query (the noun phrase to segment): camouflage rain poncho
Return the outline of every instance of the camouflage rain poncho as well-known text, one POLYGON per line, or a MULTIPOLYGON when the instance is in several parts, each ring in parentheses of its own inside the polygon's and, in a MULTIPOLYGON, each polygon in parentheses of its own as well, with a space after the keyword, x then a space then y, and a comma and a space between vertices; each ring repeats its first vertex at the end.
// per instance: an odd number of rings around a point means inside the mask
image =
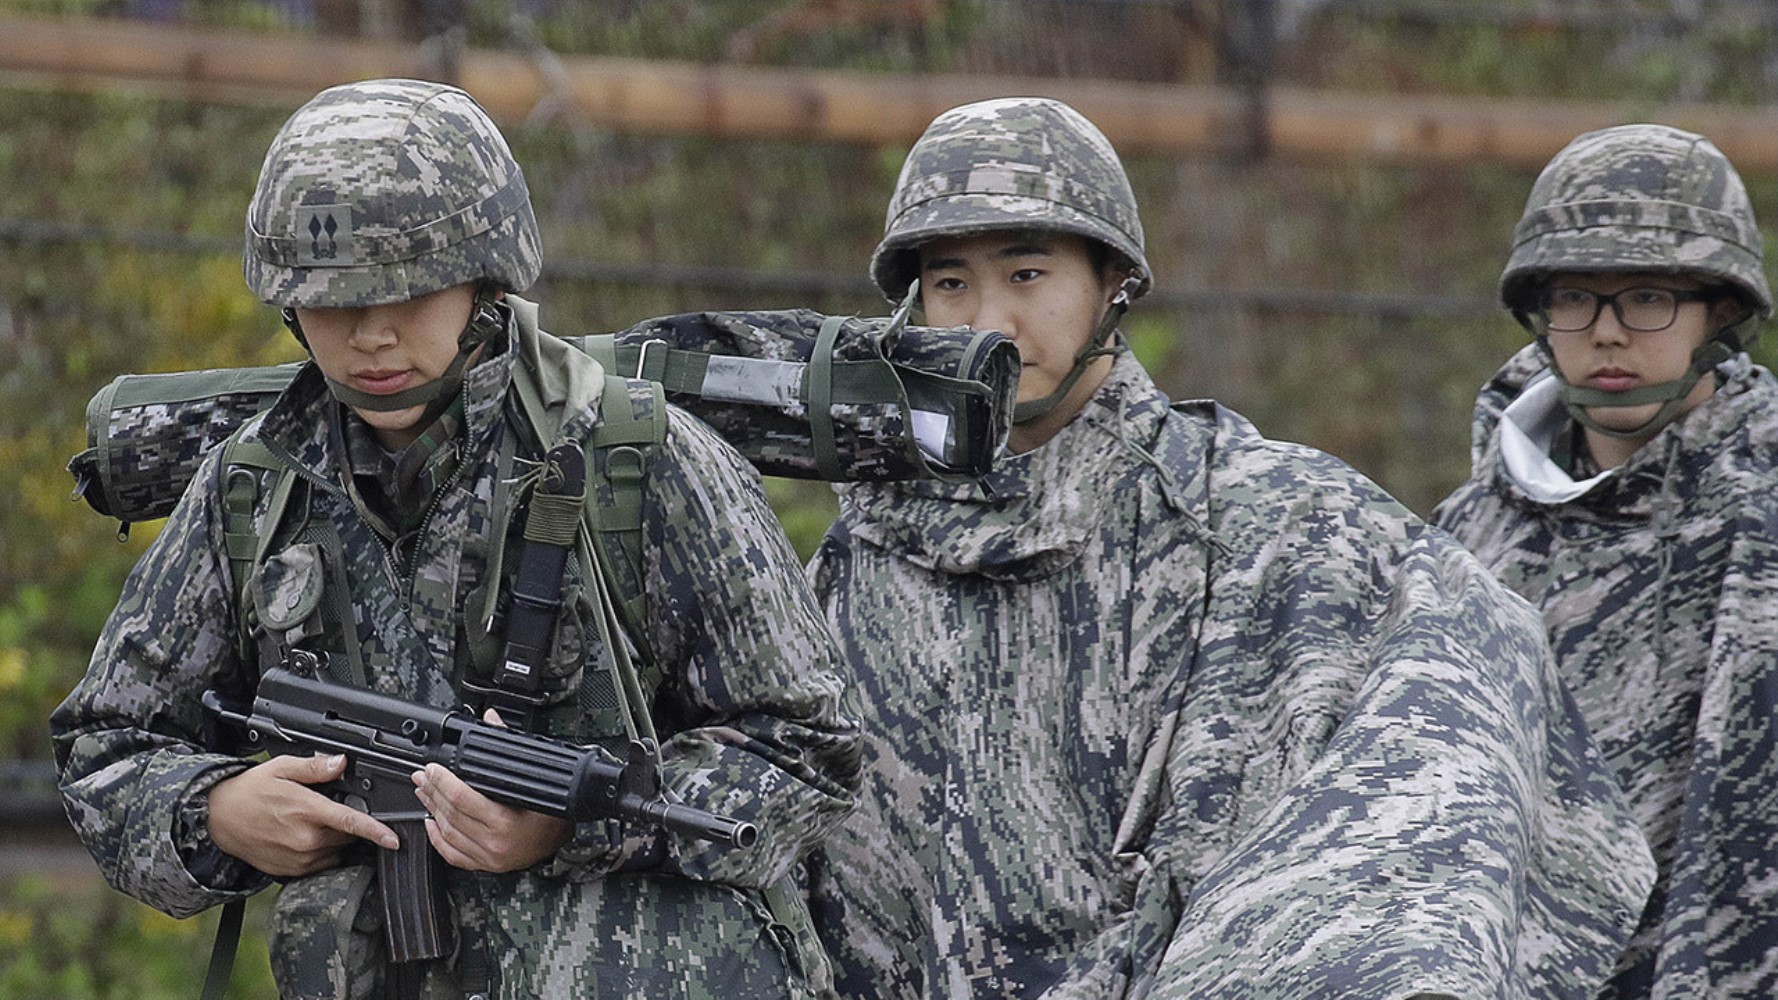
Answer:
MULTIPOLYGON (((449 885, 463 941, 479 943, 496 967, 499 997, 797 996, 811 984, 756 888, 775 881, 849 809, 856 779, 857 731, 837 710, 836 651, 752 470, 701 424, 673 410, 666 442, 651 450, 642 522, 648 642, 664 674, 655 705, 667 783, 691 805, 754 822, 761 834, 751 849, 725 849, 613 823, 584 823, 559 854, 523 872, 495 876, 450 870, 449 885)), ((84 678, 51 720, 69 815, 111 885, 172 915, 186 915, 267 886, 267 878, 222 854, 204 837, 208 788, 245 768, 238 759, 204 752, 199 697, 207 688, 242 689, 244 665, 236 653, 238 603, 230 592, 215 452, 125 585, 84 678)), ((253 435, 288 452, 312 483, 306 513, 337 526, 369 686, 445 708, 457 703, 489 551, 490 500, 519 469, 496 460, 525 438, 512 393, 514 358, 545 337, 521 322, 515 345, 466 372, 463 451, 427 525, 412 537, 403 569, 341 488, 337 407, 312 365, 285 391, 253 435)), ((382 930, 374 896, 365 896, 374 866, 350 864, 286 884, 273 922, 273 968, 286 997, 378 996, 382 930)), ((533 721, 534 727, 579 743, 595 736, 585 701, 572 699, 533 721)), ((589 626, 559 629, 551 660, 600 666, 597 634, 589 626)), ((464 995, 432 976, 427 997, 464 995)), ((571 572, 567 600, 587 592, 571 572)))
POLYGON ((1627 794, 1659 864, 1660 879, 1634 943, 1605 997, 1778 997, 1778 689, 1778 382, 1742 355, 1722 368, 1724 382, 1713 397, 1662 431, 1617 469, 1578 485, 1546 458, 1550 436, 1571 426, 1545 379, 1525 388, 1548 364, 1534 345, 1511 360, 1480 394, 1473 428, 1474 474, 1439 510, 1437 518, 1507 584, 1540 608, 1562 673, 1627 794))
POLYGON ((1534 615, 1443 534, 1428 528, 1342 463, 1306 448, 1264 440, 1239 416, 1205 403, 1174 411, 1128 355, 1080 416, 1044 447, 1010 459, 979 487, 852 485, 812 573, 853 669, 869 749, 860 808, 811 865, 817 910, 846 992, 856 997, 1145 997, 1192 998, 1586 997, 1632 930, 1652 873, 1644 845, 1555 676, 1534 615))

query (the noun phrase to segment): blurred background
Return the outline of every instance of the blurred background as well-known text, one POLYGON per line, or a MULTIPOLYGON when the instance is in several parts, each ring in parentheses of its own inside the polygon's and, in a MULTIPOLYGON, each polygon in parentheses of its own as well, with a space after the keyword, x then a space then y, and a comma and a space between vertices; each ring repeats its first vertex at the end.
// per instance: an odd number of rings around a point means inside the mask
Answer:
MULTIPOLYGON (((496 115, 525 168, 545 237, 544 327, 563 334, 613 330, 655 314, 715 308, 810 306, 839 314, 887 311, 864 272, 902 156, 926 123, 947 106, 990 96, 1041 94, 1067 100, 1101 125, 1123 154, 1140 201, 1158 290, 1137 306, 1125 329, 1161 385, 1177 397, 1213 396, 1251 417, 1265 433, 1335 452, 1423 514, 1466 475, 1473 392, 1525 338, 1492 297, 1513 227, 1538 168, 1574 134, 1615 123, 1654 120, 1706 133, 1738 164, 1770 233, 1778 215, 1778 5, 1766 0, 253 0, 0 0, 0 776, 0 998, 195 996, 215 916, 177 923, 109 891, 64 829, 44 720, 78 676, 126 573, 156 526, 141 525, 120 545, 113 525, 70 501, 66 459, 84 446, 84 402, 118 373, 271 363, 301 356, 272 311, 247 294, 238 267, 243 214, 265 147, 286 115, 323 86, 374 76, 417 76, 462 84, 496 115)), ((793 542, 807 555, 834 510, 825 484, 768 483, 793 542)), ((250 932, 232 986, 237 997, 271 996, 263 939, 250 932)))

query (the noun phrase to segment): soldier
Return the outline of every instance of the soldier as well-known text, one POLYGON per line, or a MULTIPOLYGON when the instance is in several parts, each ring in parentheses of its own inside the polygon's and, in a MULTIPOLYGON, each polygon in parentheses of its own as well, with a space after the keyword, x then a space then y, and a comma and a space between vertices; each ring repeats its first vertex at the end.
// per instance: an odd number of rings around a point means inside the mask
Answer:
POLYGON ((388 963, 368 868, 353 845, 395 846, 393 830, 313 789, 342 772, 342 759, 279 757, 255 765, 207 749, 199 696, 208 689, 251 690, 268 652, 298 646, 326 651, 348 681, 440 708, 510 693, 490 682, 488 618, 505 619, 522 525, 513 513, 550 438, 520 395, 539 384, 566 428, 600 421, 603 372, 537 329, 535 307, 513 296, 538 276, 541 243, 522 174, 496 127, 465 92, 437 84, 387 79, 327 89, 295 113, 272 142, 248 212, 244 266, 248 286, 283 313, 311 360, 274 406, 237 439, 292 470, 237 513, 234 495, 255 481, 213 453, 129 579, 82 681, 51 720, 69 815, 113 886, 177 917, 284 882, 272 931, 273 972, 286 997, 446 996, 785 997, 824 991, 825 961, 797 940, 807 914, 782 880, 800 854, 847 813, 858 776, 855 726, 837 712, 836 650, 751 469, 698 422, 669 410, 663 440, 649 448, 639 527, 643 611, 634 634, 600 638, 595 573, 570 558, 564 600, 531 727, 579 744, 622 741, 611 662, 618 652, 651 654, 665 785, 687 804, 755 823, 757 843, 724 851, 672 834, 607 821, 574 825, 490 801, 435 764, 415 774, 429 840, 445 861, 456 943, 454 960, 388 963), (269 550, 239 590, 230 575, 244 537, 245 551, 269 550))
POLYGON ((1749 319, 1770 315, 1773 302, 1762 267, 1762 240, 1744 185, 1725 156, 1701 135, 1639 123, 1578 136, 1550 162, 1532 188, 1500 285, 1501 300, 1534 337, 1481 391, 1474 414, 1472 474, 1435 516, 1508 585, 1541 610, 1558 663, 1653 850, 1660 874, 1633 941, 1618 963, 1605 997, 1778 996, 1778 757, 1773 726, 1778 700, 1778 508, 1771 485, 1778 458, 1778 383, 1747 357, 1749 319))
POLYGON ((1558 682, 1536 617, 1457 546, 1331 456, 1262 438, 1246 420, 1211 403, 1171 405, 1119 339, 1124 308, 1153 285, 1134 198, 1118 156, 1092 123, 1056 100, 1019 98, 969 104, 939 115, 911 150, 892 198, 871 274, 893 302, 915 287, 929 323, 1000 329, 1017 341, 1024 363, 1012 453, 980 483, 852 484, 810 571, 855 677, 867 759, 859 809, 809 865, 817 919, 846 995, 857 997, 1223 997, 1588 996, 1635 925, 1652 873, 1645 847, 1558 682))

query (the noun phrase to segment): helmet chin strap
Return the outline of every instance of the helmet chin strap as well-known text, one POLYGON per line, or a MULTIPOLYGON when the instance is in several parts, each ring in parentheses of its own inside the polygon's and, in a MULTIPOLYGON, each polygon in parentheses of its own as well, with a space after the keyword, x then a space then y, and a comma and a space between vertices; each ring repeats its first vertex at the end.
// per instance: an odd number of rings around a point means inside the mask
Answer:
POLYGON ((1560 384, 1559 397, 1565 408, 1574 419, 1588 429, 1605 436, 1622 439, 1647 439, 1680 416, 1685 400, 1699 381, 1719 365, 1733 357, 1738 348, 1728 340, 1732 323, 1694 350, 1686 374, 1678 379, 1618 392, 1610 392, 1570 383, 1554 362, 1546 335, 1539 333, 1538 340, 1550 362, 1550 368, 1560 384), (1627 430, 1612 428, 1601 424, 1587 413, 1589 407, 1634 407, 1655 403, 1661 404, 1655 414, 1641 425, 1627 430))
MULTIPOLYGON (((490 283, 478 287, 469 319, 458 337, 458 351, 445 371, 437 378, 392 394, 371 394, 328 378, 326 383, 332 395, 341 402, 356 409, 377 412, 394 412, 424 405, 428 407, 417 423, 426 425, 443 413, 461 390, 464 371, 471 355, 484 344, 505 329, 510 310, 498 300, 498 290, 490 283)), ((284 322, 302 344, 308 346, 293 309, 286 308, 283 312, 284 322)))
POLYGON ((1105 346, 1129 307, 1132 295, 1141 284, 1139 273, 1133 273, 1124 280, 1086 343, 1075 357, 1072 368, 1053 392, 1041 398, 1018 403, 1014 407, 1014 425, 1036 421, 1050 414, 1068 395, 1093 361, 1101 357, 1117 354, 1120 348, 1105 346))

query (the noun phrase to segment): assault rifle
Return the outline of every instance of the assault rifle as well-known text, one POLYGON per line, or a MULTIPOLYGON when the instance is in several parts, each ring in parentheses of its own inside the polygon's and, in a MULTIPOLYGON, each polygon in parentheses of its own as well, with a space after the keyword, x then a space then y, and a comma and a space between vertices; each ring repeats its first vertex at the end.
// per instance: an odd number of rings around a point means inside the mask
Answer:
POLYGON ((399 849, 378 849, 378 867, 391 958, 399 963, 448 954, 444 925, 448 918, 441 882, 441 862, 422 826, 426 815, 410 775, 430 763, 439 763, 480 793, 497 802, 575 822, 611 818, 660 826, 689 837, 746 848, 757 839, 755 826, 671 801, 662 790, 654 747, 646 740, 633 741, 622 767, 605 759, 599 750, 579 748, 551 738, 480 721, 464 710, 445 710, 321 679, 322 655, 294 650, 281 665, 265 672, 251 706, 211 690, 203 695, 205 710, 237 737, 236 748, 273 754, 346 754, 348 765, 340 779, 317 788, 389 825, 401 840, 399 849))

